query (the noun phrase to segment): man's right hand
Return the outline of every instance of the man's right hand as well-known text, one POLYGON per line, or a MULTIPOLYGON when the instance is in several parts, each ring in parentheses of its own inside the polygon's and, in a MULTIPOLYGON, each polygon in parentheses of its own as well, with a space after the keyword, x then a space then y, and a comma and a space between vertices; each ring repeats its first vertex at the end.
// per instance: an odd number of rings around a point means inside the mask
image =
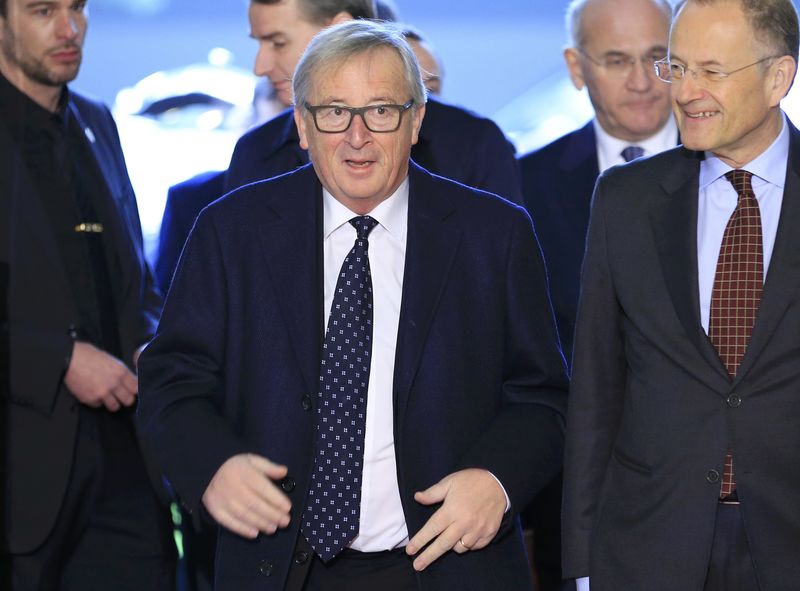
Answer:
POLYGON ((291 502, 273 481, 284 478, 288 471, 287 467, 273 463, 265 458, 252 454, 239 454, 228 459, 216 472, 203 495, 202 502, 210 514, 220 525, 241 536, 253 539, 260 533, 273 534, 279 529, 287 527, 290 521, 291 502))
POLYGON ((123 362, 89 343, 75 341, 69 367, 64 378, 64 383, 72 394, 83 404, 97 408, 103 406, 113 413, 124 406, 134 405, 138 389, 138 379, 123 362))

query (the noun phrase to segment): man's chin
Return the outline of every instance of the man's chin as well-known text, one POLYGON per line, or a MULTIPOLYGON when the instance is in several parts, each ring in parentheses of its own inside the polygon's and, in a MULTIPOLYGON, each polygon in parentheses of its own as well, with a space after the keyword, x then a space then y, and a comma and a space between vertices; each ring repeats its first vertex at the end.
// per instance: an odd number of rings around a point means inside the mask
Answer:
POLYGON ((72 67, 47 70, 40 70, 27 73, 28 77, 40 84, 46 86, 59 87, 71 82, 76 78, 79 72, 80 63, 72 67))
POLYGON ((293 95, 292 91, 290 86, 290 88, 277 90, 276 95, 280 103, 285 107, 289 107, 293 105, 293 95))

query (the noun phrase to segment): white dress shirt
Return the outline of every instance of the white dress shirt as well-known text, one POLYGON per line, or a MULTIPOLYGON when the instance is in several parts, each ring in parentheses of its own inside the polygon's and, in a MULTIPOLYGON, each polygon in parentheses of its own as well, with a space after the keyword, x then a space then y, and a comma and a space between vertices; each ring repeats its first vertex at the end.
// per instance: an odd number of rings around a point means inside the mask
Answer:
MULTIPOLYGON (((371 365, 368 388, 359 533, 349 547, 361 551, 381 551, 401 547, 408 543, 409 536, 400 497, 395 456, 393 421, 393 376, 404 273, 408 216, 408 178, 395 193, 369 213, 378 223, 369 235, 369 254, 373 293, 373 331, 371 365)), ((349 220, 357 216, 323 188, 323 232, 325 326, 327 326, 338 276, 345 258, 354 245, 357 235, 349 220)))
POLYGON ((677 127, 671 115, 664 126, 655 134, 649 138, 638 142, 631 142, 619 139, 608 134, 595 118, 593 123, 595 129, 599 171, 603 172, 613 166, 626 163, 621 154, 624 149, 629 146, 640 146, 644 151, 643 157, 647 157, 677 146, 678 136, 677 127))
MULTIPOLYGON (((726 225, 737 204, 738 196, 731 183, 723 175, 733 169, 711 153, 707 151, 700 167, 697 233, 699 298, 702 326, 708 335, 712 289, 722 240, 726 225)), ((763 264, 765 281, 775 241, 782 202, 786 175, 789 145, 789 131, 784 118, 781 132, 767 150, 741 168, 753 173, 752 186, 759 205, 762 228, 763 264)))

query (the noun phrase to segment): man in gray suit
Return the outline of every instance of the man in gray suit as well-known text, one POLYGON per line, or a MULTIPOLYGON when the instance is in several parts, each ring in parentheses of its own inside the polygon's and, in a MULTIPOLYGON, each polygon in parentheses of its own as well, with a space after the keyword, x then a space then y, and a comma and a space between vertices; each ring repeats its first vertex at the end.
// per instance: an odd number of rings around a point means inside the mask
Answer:
POLYGON ((779 107, 795 78, 798 50, 798 19, 791 0, 687 0, 680 9, 672 27, 668 57, 657 64, 659 78, 671 84, 671 100, 684 146, 603 174, 595 190, 579 304, 567 438, 564 508, 564 575, 590 578, 592 591, 628 589, 731 591, 786 591, 797 588, 800 572, 796 549, 800 534, 796 495, 800 487, 798 392, 800 388, 800 235, 800 136, 779 107))

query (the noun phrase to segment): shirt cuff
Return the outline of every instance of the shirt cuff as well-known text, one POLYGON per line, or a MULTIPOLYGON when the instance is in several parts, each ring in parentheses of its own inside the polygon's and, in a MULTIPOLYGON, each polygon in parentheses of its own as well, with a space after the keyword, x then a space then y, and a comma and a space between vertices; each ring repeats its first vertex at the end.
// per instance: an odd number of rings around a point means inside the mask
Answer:
POLYGON ((576 579, 576 591, 590 591, 589 577, 585 577, 576 579))
MULTIPOLYGON (((498 478, 494 474, 487 470, 488 473, 494 478, 501 488, 505 497, 506 503, 506 507, 504 513, 508 512, 510 508, 510 499, 507 493, 505 488, 498 478)), ((588 586, 586 590, 588 591, 588 586)))

